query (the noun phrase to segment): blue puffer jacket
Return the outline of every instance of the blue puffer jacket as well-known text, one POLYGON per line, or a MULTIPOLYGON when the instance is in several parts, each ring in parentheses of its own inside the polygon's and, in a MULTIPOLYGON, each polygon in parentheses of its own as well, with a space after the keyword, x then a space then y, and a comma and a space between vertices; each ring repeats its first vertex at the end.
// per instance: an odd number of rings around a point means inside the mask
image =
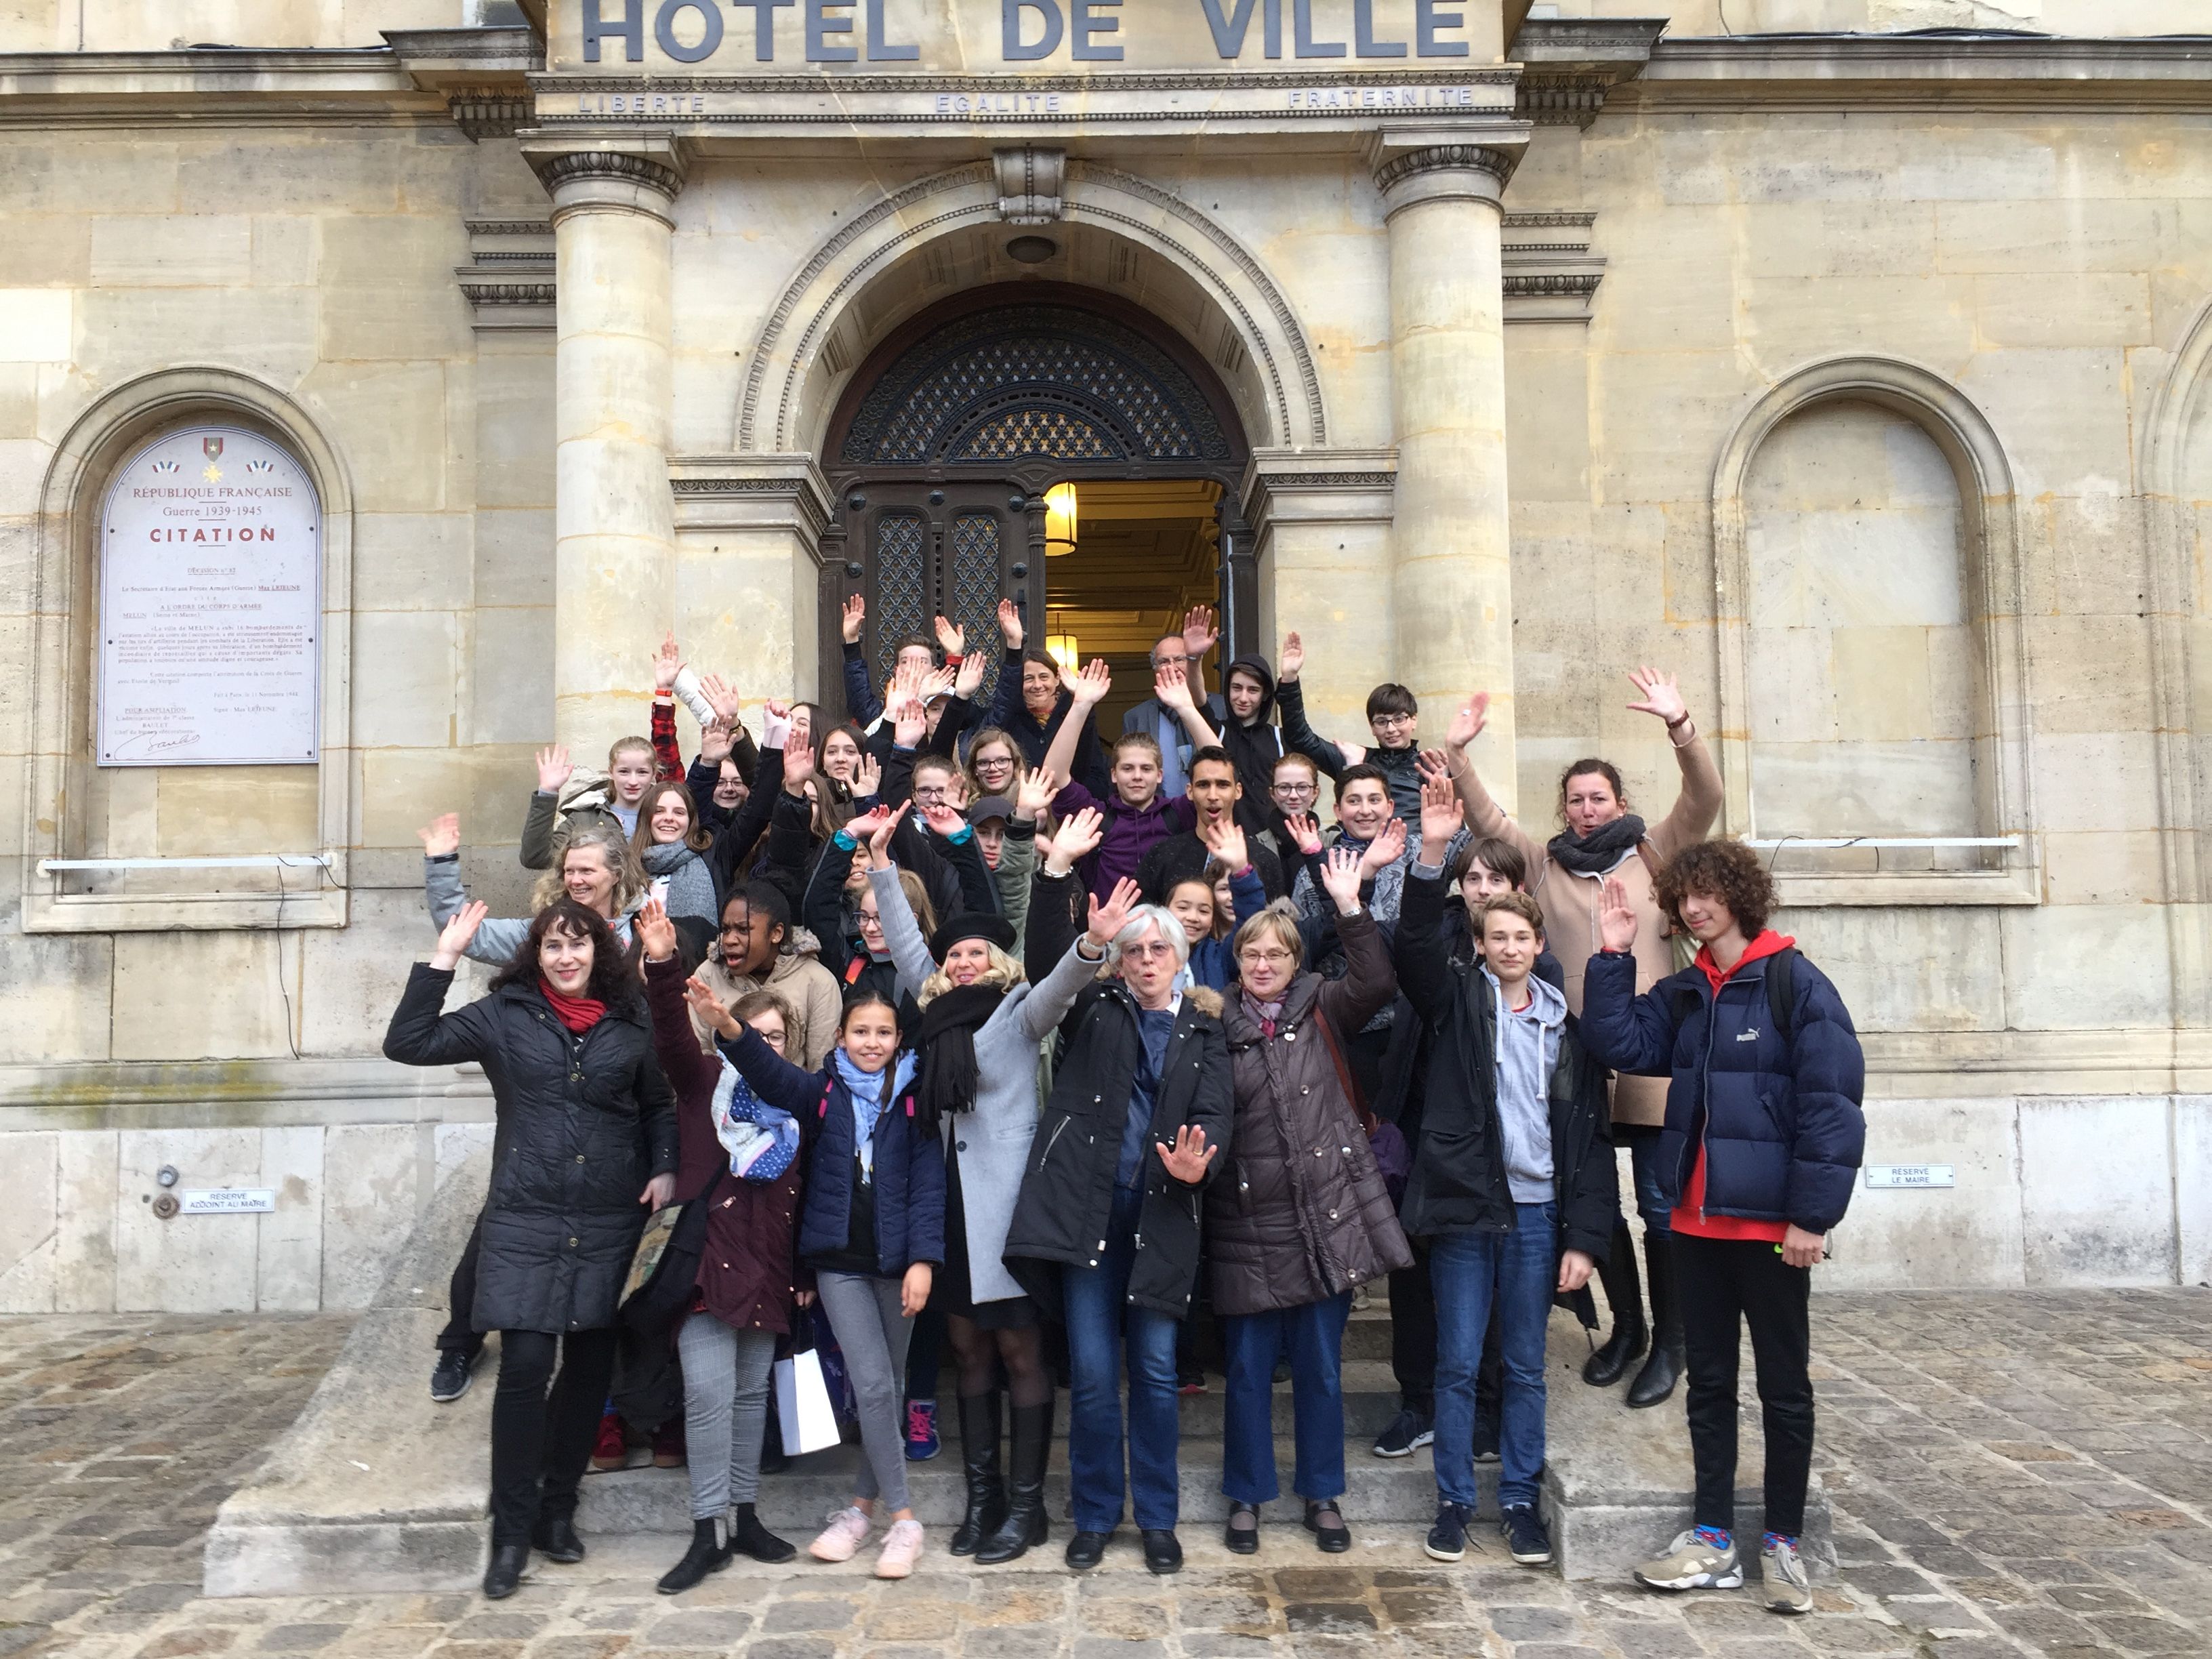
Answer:
POLYGON ((1706 1212, 1791 1224, 1822 1234, 1843 1219, 1863 1153, 1863 1054, 1850 1017, 1827 976, 1800 956, 1792 968, 1791 1035, 1786 1045, 1773 1026, 1765 976, 1770 958, 1744 963, 1716 995, 1704 970, 1693 965, 1637 996, 1632 957, 1600 952, 1589 961, 1580 1025, 1583 1042, 1598 1060, 1624 1073, 1671 1078, 1659 1152, 1659 1177, 1668 1200, 1678 1202, 1701 1140, 1706 1153, 1706 1212), (1678 1005, 1688 1011, 1678 1027, 1674 1012, 1678 1005))
MULTIPOLYGON (((823 1072, 809 1072, 786 1060, 747 1026, 736 1040, 719 1039, 720 1049, 763 1100, 794 1115, 809 1146, 797 1250, 802 1260, 843 1251, 848 1238, 855 1139, 849 1093, 832 1065, 823 1072)), ((945 1175, 941 1136, 916 1132, 912 1085, 884 1113, 876 1129, 872 1166, 878 1270, 885 1277, 897 1277, 915 1262, 941 1264, 945 1258, 945 1175)))

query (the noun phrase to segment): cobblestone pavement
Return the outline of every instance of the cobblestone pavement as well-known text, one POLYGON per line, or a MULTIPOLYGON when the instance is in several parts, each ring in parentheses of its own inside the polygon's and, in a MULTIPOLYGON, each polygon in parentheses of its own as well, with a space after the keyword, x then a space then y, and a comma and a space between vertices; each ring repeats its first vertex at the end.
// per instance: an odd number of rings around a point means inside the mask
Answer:
POLYGON ((2116 1656, 2212 1652, 2212 1294, 2178 1291, 1838 1297, 1815 1303, 1822 1464, 1835 1510, 1841 1571, 1820 1579, 1815 1614, 1784 1621, 1741 1594, 1662 1599, 1624 1584, 1576 1584, 1512 1566, 1486 1526, 1461 1567, 1427 1563, 1413 1528, 1362 1529, 1355 1554, 1325 1565, 1292 1524, 1272 1528, 1252 1562, 1224 1553, 1209 1516, 1185 1527, 1192 1569, 1170 1581, 1149 1578, 1126 1539, 1100 1572, 1080 1579, 1054 1569, 951 1569, 937 1537, 915 1581, 880 1585, 858 1568, 734 1568, 679 1600, 657 1597, 651 1583, 678 1551, 668 1539, 600 1540, 582 1566, 540 1568, 518 1596, 496 1607, 464 1595, 230 1601, 198 1597, 199 1540, 217 1504, 303 1401, 344 1334, 340 1318, 62 1317, 0 1322, 0 1656, 317 1655, 331 1659, 601 1659, 686 1650, 744 1652, 750 1659, 1255 1659, 1389 1654, 1411 1659, 1657 1659, 1708 1655, 2116 1656))

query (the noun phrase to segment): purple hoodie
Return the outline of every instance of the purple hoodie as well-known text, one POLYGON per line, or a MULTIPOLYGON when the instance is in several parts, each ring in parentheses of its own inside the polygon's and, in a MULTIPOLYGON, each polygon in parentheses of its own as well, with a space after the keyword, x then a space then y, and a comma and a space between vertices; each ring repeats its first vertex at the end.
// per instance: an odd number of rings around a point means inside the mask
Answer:
POLYGON ((1084 876, 1090 891, 1104 903, 1121 878, 1134 879, 1146 854, 1160 841, 1195 829, 1197 810, 1186 796, 1157 796, 1143 809, 1129 807, 1115 794, 1103 800, 1079 783, 1070 782, 1052 803, 1055 816, 1062 818, 1088 806, 1101 811, 1105 819, 1103 836, 1098 848, 1085 861, 1084 876))

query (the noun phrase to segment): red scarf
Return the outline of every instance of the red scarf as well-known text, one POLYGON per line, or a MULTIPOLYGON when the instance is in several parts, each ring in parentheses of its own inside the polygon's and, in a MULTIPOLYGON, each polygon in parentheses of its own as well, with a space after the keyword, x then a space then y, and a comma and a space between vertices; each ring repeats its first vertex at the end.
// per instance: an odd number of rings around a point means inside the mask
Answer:
POLYGON ((541 994, 561 1023, 573 1033, 580 1035, 587 1031, 605 1015, 607 1009, 604 1002, 589 997, 572 998, 559 992, 550 982, 541 976, 540 984, 541 994))

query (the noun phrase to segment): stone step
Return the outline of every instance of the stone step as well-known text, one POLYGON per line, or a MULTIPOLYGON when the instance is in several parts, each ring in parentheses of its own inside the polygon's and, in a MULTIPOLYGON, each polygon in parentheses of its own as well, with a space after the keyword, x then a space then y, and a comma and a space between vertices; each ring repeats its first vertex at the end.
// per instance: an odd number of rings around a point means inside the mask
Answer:
MULTIPOLYGON (((684 1531, 690 1526, 690 1489, 685 1471, 647 1468, 589 1475, 584 1483, 578 1525, 586 1534, 684 1531)), ((1365 1438, 1346 1441, 1345 1511, 1349 1521, 1425 1522, 1433 1519, 1437 1502, 1431 1462, 1425 1449, 1397 1461, 1375 1458, 1365 1438)), ((810 1536, 827 1515, 850 1501, 853 1475, 861 1462, 860 1448, 848 1443, 793 1461, 789 1469, 763 1480, 757 1510, 767 1525, 810 1536)), ((1221 1492, 1222 1443, 1217 1438, 1186 1437, 1179 1445, 1178 1468, 1182 1513, 1187 1523, 1216 1525, 1228 1504, 1221 1492)), ((964 1486, 956 1444, 935 1460, 907 1465, 907 1480, 916 1516, 927 1526, 951 1526, 964 1510, 964 1486)), ((1066 1446, 1055 1443, 1047 1476, 1048 1510, 1058 1526, 1070 1516, 1066 1446)), ((1277 1467, 1285 1495, 1272 1510, 1279 1519, 1300 1517, 1303 1504, 1290 1493, 1295 1447, 1284 1438, 1276 1443, 1277 1467)), ((1495 1515, 1497 1465, 1478 1465, 1477 1476, 1486 1513, 1495 1515)))
MULTIPOLYGON (((1400 1407, 1395 1378, 1385 1362, 1347 1361, 1341 1366, 1340 1379, 1346 1435, 1367 1443, 1395 1419, 1400 1407)), ((1218 1438, 1224 1433, 1227 1386, 1218 1370, 1208 1370, 1205 1393, 1181 1396, 1180 1421, 1184 1437, 1218 1438)), ((949 1376, 942 1377, 937 1399, 939 1431, 949 1449, 957 1439, 957 1403, 949 1376)), ((1290 1433, 1292 1427, 1292 1395, 1289 1382, 1278 1383, 1272 1391, 1273 1427, 1278 1436, 1290 1433)), ((1062 1390, 1054 1418, 1054 1435, 1065 1439, 1071 1416, 1066 1393, 1062 1390)))
MULTIPOLYGON (((426 1390, 447 1278, 481 1202, 489 1158, 481 1153, 453 1173, 314 1395, 252 1479, 223 1502, 203 1553, 208 1595, 293 1595, 462 1590, 474 1585, 483 1569, 493 1362, 488 1359, 466 1397, 441 1407, 426 1390)), ((1590 1389, 1577 1376, 1589 1344, 1569 1315, 1554 1315, 1549 1334, 1544 1500, 1563 1573, 1577 1579, 1616 1575, 1662 1546, 1690 1521, 1692 1467, 1680 1397, 1651 1412, 1626 1411, 1620 1389, 1590 1389)), ((1389 1319, 1378 1306, 1353 1317, 1346 1343, 1347 1522, 1407 1536, 1433 1518, 1436 1497, 1429 1453, 1385 1462, 1368 1450, 1383 1403, 1395 1404, 1387 1364, 1389 1319)), ((581 1528, 615 1540, 687 1531, 689 1483, 684 1473, 646 1468, 592 1476, 585 1484, 581 1528)), ((1218 1381, 1208 1394, 1183 1400, 1179 1466, 1182 1516, 1195 1540, 1214 1535, 1226 1505, 1221 1493, 1218 1381)), ((848 1496, 859 1449, 847 1445, 803 1460, 763 1483, 760 1509, 771 1525, 803 1537, 848 1496)), ((916 1504, 927 1524, 947 1526, 962 1503, 957 1438, 949 1414, 941 1424, 948 1446, 936 1461, 907 1467, 916 1504)), ((1738 1516, 1746 1528, 1757 1524, 1762 1468, 1756 1402, 1748 1399, 1742 1411, 1738 1516)), ((1808 1496, 1807 1553, 1815 1563, 1832 1563, 1827 1504, 1817 1482, 1808 1496)), ((1274 1391, 1277 1468, 1286 1488, 1293 1485, 1286 1387, 1274 1391)), ((1065 1445, 1055 1447, 1047 1492, 1057 1532, 1066 1528, 1065 1445)), ((1494 1517, 1497 1465, 1477 1469, 1485 1525, 1494 1517)), ((1271 1524, 1294 1534, 1300 1510, 1288 1496, 1270 1507, 1271 1524)))

